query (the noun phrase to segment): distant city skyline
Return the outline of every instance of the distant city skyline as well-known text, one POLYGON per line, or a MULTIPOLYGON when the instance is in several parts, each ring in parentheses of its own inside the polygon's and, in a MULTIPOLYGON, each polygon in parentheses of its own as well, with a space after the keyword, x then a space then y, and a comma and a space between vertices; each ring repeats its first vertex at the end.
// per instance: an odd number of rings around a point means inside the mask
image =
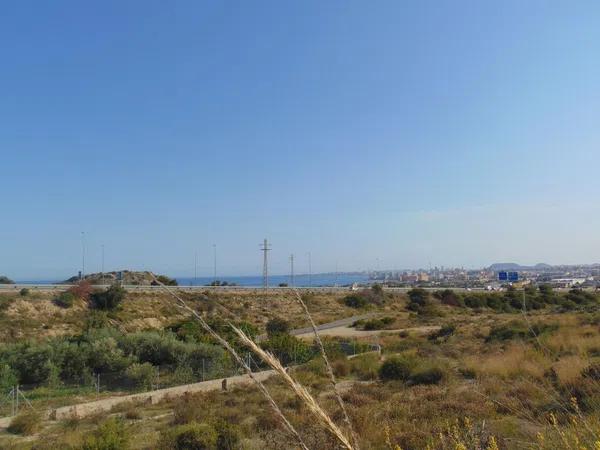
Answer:
POLYGON ((74 275, 81 267, 81 232, 85 232, 86 271, 100 271, 104 245, 106 269, 129 268, 185 276, 193 273, 198 253, 197 273, 213 274, 213 244, 217 245, 219 275, 262 274, 261 242, 266 236, 273 245, 269 270, 276 275, 289 272, 289 254, 296 254, 295 270, 306 273, 311 252, 313 272, 370 270, 378 267, 483 266, 498 261, 572 263, 600 261, 600 211, 593 201, 599 197, 600 137, 600 57, 599 2, 471 2, 442 0, 434 3, 385 1, 304 2, 133 2, 109 0, 96 4, 59 0, 51 2, 5 4, 0 19, 0 39, 5 42, 0 80, 0 154, 2 205, 0 224, 0 273, 18 279, 74 275))

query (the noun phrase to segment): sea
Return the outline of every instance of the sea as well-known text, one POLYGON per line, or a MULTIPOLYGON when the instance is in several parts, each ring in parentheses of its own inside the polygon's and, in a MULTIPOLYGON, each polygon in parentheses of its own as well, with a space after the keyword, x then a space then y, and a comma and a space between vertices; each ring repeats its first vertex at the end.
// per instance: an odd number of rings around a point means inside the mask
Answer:
MULTIPOLYGON (((369 283, 369 276, 362 273, 341 273, 336 275, 335 273, 327 273, 323 274, 314 274, 310 276, 307 274, 295 275, 293 284, 297 287, 319 287, 342 286, 349 286, 354 283, 363 284, 369 283)), ((222 282, 234 283, 239 286, 248 287, 258 287, 263 285, 263 280, 262 276, 217 276, 217 279, 222 282)), ((207 285, 214 281, 214 277, 201 277, 195 278, 191 277, 176 277, 177 282, 181 286, 207 285)), ((277 286, 284 283, 291 286, 292 282, 290 275, 269 275, 269 286, 277 286)))

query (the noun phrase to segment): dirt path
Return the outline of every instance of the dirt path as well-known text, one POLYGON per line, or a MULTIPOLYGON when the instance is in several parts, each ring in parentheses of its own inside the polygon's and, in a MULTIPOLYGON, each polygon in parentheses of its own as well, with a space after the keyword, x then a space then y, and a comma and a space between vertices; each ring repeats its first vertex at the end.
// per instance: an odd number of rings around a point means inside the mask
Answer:
MULTIPOLYGON (((359 330, 346 326, 339 326, 326 329, 319 332, 319 336, 350 337, 365 337, 388 333, 394 334, 395 333, 406 332, 420 334, 426 334, 440 329, 440 326, 425 326, 409 328, 386 330, 359 330)), ((313 331, 300 334, 296 334, 296 337, 303 339, 312 339, 314 336, 313 331)))

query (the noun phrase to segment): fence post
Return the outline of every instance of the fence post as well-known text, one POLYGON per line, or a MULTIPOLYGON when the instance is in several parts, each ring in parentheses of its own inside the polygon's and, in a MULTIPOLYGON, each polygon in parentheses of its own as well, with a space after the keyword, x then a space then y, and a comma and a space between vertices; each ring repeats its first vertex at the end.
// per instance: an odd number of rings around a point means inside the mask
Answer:
POLYGON ((16 415, 15 410, 15 394, 16 390, 14 385, 13 387, 10 394, 11 396, 11 416, 15 416, 16 415))
POLYGON ((100 392, 100 373, 97 373, 96 387, 97 395, 98 396, 100 392))

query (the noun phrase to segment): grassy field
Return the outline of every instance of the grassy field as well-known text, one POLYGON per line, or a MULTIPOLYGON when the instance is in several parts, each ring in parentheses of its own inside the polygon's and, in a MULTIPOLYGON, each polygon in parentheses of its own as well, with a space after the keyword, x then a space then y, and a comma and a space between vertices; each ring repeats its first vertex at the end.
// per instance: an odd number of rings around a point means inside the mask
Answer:
MULTIPOLYGON (((378 336, 356 337, 357 342, 379 342, 383 354, 369 353, 349 360, 330 343, 339 338, 329 337, 325 343, 338 385, 361 449, 591 449, 600 449, 600 316, 596 294, 557 294, 534 290, 501 294, 416 294, 358 293, 366 300, 348 299, 348 294, 315 294, 304 297, 315 322, 322 323, 366 312, 378 312, 380 320, 357 323, 354 328, 381 330, 378 336), (427 333, 401 330, 433 325, 441 327, 427 333)), ((139 449, 172 448, 260 449, 297 448, 297 443, 270 408, 266 399, 254 385, 229 390, 195 394, 150 405, 130 405, 92 417, 57 422, 44 420, 32 413, 21 416, 19 427, 0 433, 0 448, 30 449, 139 449)), ((82 299, 67 309, 54 306, 52 298, 41 295, 30 299, 12 295, 1 300, 2 342, 35 338, 40 341, 83 333, 90 315, 95 314, 82 299)), ((225 318, 254 325, 257 333, 263 333, 269 319, 285 318, 293 328, 307 325, 307 319, 292 293, 235 293, 181 295, 206 318, 225 318)), ((148 329, 161 330, 188 318, 163 294, 131 293, 117 310, 108 312, 108 326, 121 329, 122 337, 148 329)), ((340 449, 336 439, 316 421, 309 408, 278 376, 265 383, 273 397, 309 449, 340 449)), ((306 387, 326 413, 350 437, 321 358, 314 355, 290 370, 293 377, 306 387)), ((265 346, 280 342, 272 336, 265 346)))

